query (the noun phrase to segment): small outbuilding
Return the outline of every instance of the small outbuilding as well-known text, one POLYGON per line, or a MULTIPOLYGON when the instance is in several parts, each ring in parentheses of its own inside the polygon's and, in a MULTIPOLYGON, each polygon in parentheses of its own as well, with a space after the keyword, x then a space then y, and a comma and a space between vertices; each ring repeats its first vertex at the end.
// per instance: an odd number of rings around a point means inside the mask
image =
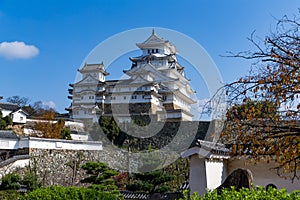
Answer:
POLYGON ((0 103, 0 111, 2 112, 2 116, 4 117, 7 116, 11 117, 12 120, 14 124, 25 124, 27 122, 27 118, 28 114, 23 110, 22 109, 21 107, 16 104, 8 103, 0 103))

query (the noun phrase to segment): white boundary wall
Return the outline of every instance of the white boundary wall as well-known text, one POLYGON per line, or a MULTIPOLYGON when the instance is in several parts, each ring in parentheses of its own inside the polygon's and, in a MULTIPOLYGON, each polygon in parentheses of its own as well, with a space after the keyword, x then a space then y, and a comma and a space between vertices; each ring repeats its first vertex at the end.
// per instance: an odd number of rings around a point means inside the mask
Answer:
POLYGON ((98 141, 87 141, 67 140, 55 139, 39 138, 31 137, 28 137, 24 138, 0 138, 0 149, 19 149, 23 148, 50 149, 59 149, 78 150, 103 150, 102 142, 98 141))

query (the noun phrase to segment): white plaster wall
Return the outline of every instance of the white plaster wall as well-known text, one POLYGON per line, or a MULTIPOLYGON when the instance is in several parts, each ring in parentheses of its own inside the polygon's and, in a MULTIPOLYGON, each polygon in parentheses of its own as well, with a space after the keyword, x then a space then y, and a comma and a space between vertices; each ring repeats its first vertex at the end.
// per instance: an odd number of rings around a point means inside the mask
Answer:
POLYGON ((255 187, 259 185, 265 187, 266 185, 271 183, 277 186, 278 189, 285 188, 286 188, 288 192, 291 192, 295 190, 300 190, 300 180, 295 179, 293 184, 290 179, 288 179, 280 178, 276 173, 276 171, 269 169, 275 166, 275 163, 272 161, 268 163, 264 161, 261 161, 257 164, 246 162, 245 159, 238 159, 240 160, 235 159, 235 160, 230 161, 228 165, 228 174, 229 174, 234 170, 238 168, 245 168, 250 169, 253 175, 254 183, 255 187))
POLYGON ((68 127, 76 127, 80 129, 83 129, 84 128, 84 124, 80 122, 66 121, 65 122, 65 126, 68 127))
POLYGON ((182 113, 182 120, 185 121, 192 121, 192 116, 188 115, 184 113, 182 113))
POLYGON ((207 192, 206 187, 207 189, 207 185, 206 178, 207 180, 205 162, 205 158, 199 158, 199 155, 195 154, 190 157, 190 181, 189 179, 190 190, 191 194, 195 192, 196 192, 201 195, 205 194, 207 192))
POLYGON ((18 149, 19 144, 18 143, 18 139, 1 138, 0 138, 0 148, 3 149, 18 149))
POLYGON ((21 138, 20 140, 16 139, 11 139, 1 138, 0 141, 0 149, 10 149, 27 148, 48 149, 59 149, 80 150, 103 150, 102 144, 103 143, 94 141, 64 140, 54 139, 38 138, 31 137, 27 138, 21 138))
POLYGON ((14 123, 26 123, 27 116, 20 111, 18 111, 12 114, 12 119, 14 123))
POLYGON ((218 160, 208 160, 208 158, 205 162, 206 171, 207 177, 207 188, 210 190, 212 190, 216 188, 221 185, 222 181, 223 173, 223 169, 224 165, 222 161, 218 160))
POLYGON ((29 140, 29 148, 46 149, 61 149, 80 150, 103 150, 101 142, 97 142, 89 141, 90 142, 84 141, 75 141, 69 140, 71 141, 65 140, 60 140, 40 138, 34 138, 30 137, 29 140))
POLYGON ((71 134, 71 136, 72 140, 87 141, 89 139, 88 135, 76 134, 71 134))

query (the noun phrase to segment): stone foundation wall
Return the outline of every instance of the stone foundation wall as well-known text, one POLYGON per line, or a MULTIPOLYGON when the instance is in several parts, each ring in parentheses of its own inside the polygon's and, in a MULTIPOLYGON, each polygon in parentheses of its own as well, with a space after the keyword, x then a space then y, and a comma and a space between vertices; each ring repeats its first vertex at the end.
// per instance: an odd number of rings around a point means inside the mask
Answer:
POLYGON ((71 186, 80 186, 85 185, 79 182, 86 176, 85 171, 80 168, 81 165, 89 161, 99 162, 103 162, 108 163, 110 167, 119 169, 126 165, 125 164, 127 160, 125 153, 122 152, 110 151, 107 147, 105 151, 83 150, 68 150, 46 149, 30 149, 30 154, 29 166, 28 166, 14 170, 21 175, 23 175, 27 172, 30 171, 37 174, 38 177, 42 184, 46 186, 54 185, 71 186), (120 158, 124 158, 124 162, 120 162, 120 158))

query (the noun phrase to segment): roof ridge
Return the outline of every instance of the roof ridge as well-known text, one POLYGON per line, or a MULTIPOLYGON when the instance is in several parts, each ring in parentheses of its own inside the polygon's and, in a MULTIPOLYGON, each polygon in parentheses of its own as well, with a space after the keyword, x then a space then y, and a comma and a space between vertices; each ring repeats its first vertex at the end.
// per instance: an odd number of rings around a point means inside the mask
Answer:
POLYGON ((16 103, 4 102, 0 102, 0 104, 13 105, 20 106, 16 103))

